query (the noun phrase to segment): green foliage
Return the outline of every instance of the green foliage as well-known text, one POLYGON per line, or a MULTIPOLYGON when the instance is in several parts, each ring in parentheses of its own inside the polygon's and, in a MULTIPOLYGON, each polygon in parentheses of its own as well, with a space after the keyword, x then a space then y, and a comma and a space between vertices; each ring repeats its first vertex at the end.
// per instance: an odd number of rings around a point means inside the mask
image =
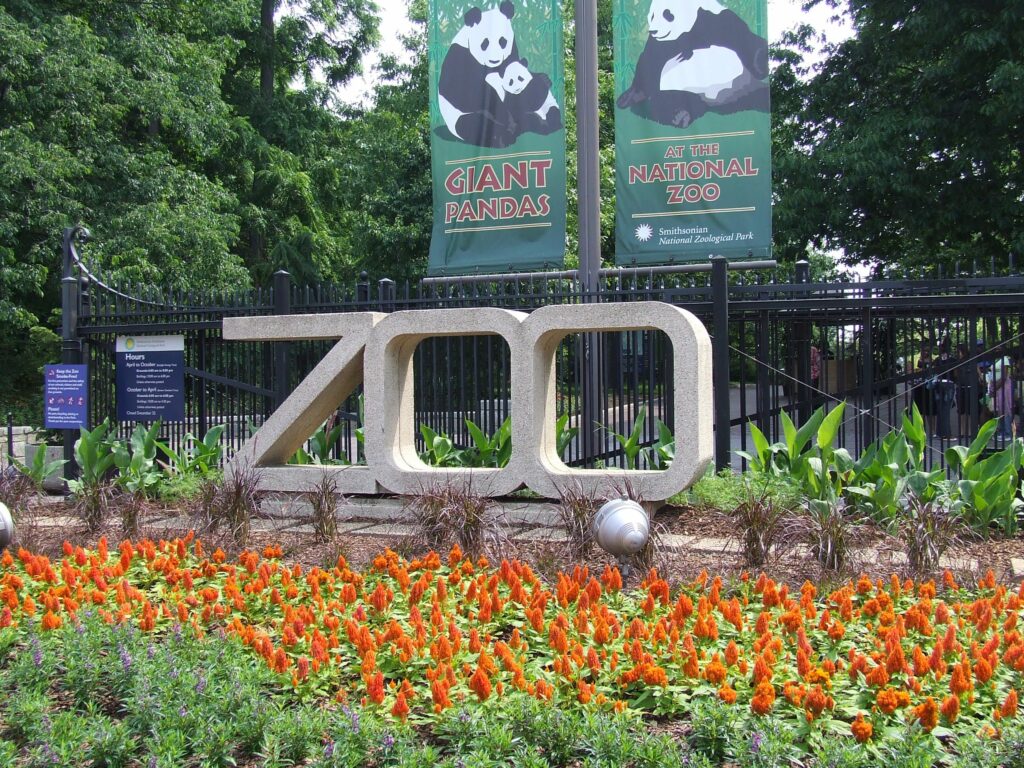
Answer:
POLYGON ((1005 535, 1012 536, 1019 530, 1018 511, 1024 503, 1019 496, 1019 476, 1024 456, 1024 440, 1015 437, 1003 450, 986 455, 987 443, 998 427, 998 419, 993 419, 982 426, 977 437, 970 446, 953 446, 946 451, 946 462, 957 479, 950 489, 950 495, 954 501, 963 501, 963 514, 973 529, 981 531, 997 526, 1005 535))
POLYGON ((1008 252, 1020 252, 1024 237, 1016 191, 1024 185, 1024 168, 1016 139, 1024 109, 1020 86, 1024 71, 1017 23, 1024 12, 1021 0, 977 5, 945 0, 914 6, 894 0, 812 0, 847 12, 854 32, 849 40, 825 47, 823 61, 811 71, 803 57, 815 32, 807 26, 797 30, 775 54, 778 63, 772 78, 774 188, 784 190, 774 211, 781 257, 792 258, 803 253, 808 243, 841 250, 848 262, 878 263, 880 270, 905 278, 907 267, 953 266, 956 262, 1005 265, 1008 252))
POLYGON ((578 434, 579 430, 578 427, 569 426, 569 414, 565 413, 557 418, 555 427, 556 447, 557 455, 564 460, 566 451, 578 434))
POLYGON ((625 456, 627 469, 638 469, 638 459, 643 449, 641 445, 646 417, 646 406, 641 406, 638 411, 631 430, 628 435, 618 433, 608 427, 601 425, 601 427, 617 441, 625 456))
POLYGON ((47 462, 46 457, 47 452, 45 444, 37 446, 30 466, 26 465, 13 457, 9 457, 14 466, 34 484, 37 489, 41 489, 44 481, 59 472, 67 462, 64 458, 47 462))
POLYGON ((425 450, 420 454, 420 459, 430 466, 449 467, 463 466, 462 459, 462 451, 456 449, 451 439, 445 434, 439 434, 425 424, 420 424, 420 431, 426 446, 425 450))
POLYGON ((220 441, 225 429, 224 425, 215 425, 199 440, 191 433, 186 434, 179 449, 175 451, 166 442, 156 441, 156 446, 167 458, 167 462, 163 465, 166 473, 173 478, 195 474, 202 478, 209 477, 219 467, 223 454, 223 447, 220 441))
POLYGON ((79 477, 69 482, 69 486, 74 494, 85 488, 96 487, 102 483, 111 469, 115 466, 114 443, 108 437, 110 430, 109 419, 105 419, 101 424, 91 430, 80 428, 80 437, 76 442, 74 448, 75 456, 79 469, 79 477))
POLYGON ((115 482, 132 494, 146 495, 153 491, 163 477, 156 464, 157 446, 156 437, 160 429, 160 422, 156 421, 148 428, 141 424, 137 424, 131 435, 127 444, 120 441, 115 441, 112 448, 113 458, 118 471, 115 482))
POLYGON ((476 467, 490 467, 499 468, 507 465, 511 455, 511 417, 509 416, 502 423, 493 435, 487 436, 472 420, 466 419, 465 422, 473 442, 471 447, 462 452, 461 459, 465 466, 476 467))

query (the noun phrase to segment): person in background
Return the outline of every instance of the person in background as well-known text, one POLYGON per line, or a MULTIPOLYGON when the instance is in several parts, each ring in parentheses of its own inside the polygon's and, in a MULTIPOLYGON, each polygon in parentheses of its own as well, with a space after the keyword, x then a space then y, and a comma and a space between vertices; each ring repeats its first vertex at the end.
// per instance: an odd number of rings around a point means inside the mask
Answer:
POLYGON ((927 344, 923 344, 915 368, 915 375, 913 381, 913 401, 924 420, 926 435, 935 435, 935 404, 932 390, 933 384, 930 380, 933 375, 933 362, 931 354, 931 347, 927 344))
POLYGON ((1011 437, 1015 431, 1014 419, 1013 392, 1012 363, 1010 357, 1001 357, 994 363, 992 371, 992 382, 990 391, 992 398, 992 409, 994 416, 1000 419, 998 434, 1002 437, 1011 437))
POLYGON ((954 379, 957 385, 956 396, 956 405, 959 418, 959 435, 962 440, 969 437, 971 410, 970 391, 972 379, 977 379, 977 366, 970 361, 970 347, 966 344, 959 344, 957 352, 957 366, 954 372, 954 379))

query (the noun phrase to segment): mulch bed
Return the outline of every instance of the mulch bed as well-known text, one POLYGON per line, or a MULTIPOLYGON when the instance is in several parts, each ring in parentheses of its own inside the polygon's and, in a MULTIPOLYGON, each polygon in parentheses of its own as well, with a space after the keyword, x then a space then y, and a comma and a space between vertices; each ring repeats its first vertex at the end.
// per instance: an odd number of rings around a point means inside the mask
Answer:
MULTIPOLYGON (((888 579, 893 572, 906 577, 913 576, 905 565, 892 563, 892 553, 902 552, 902 544, 874 526, 865 526, 858 535, 859 546, 843 572, 826 571, 808 556, 784 550, 763 568, 747 569, 740 554, 691 550, 662 550, 655 559, 661 573, 671 584, 692 581, 704 570, 727 579, 738 578, 746 571, 764 571, 796 588, 809 579, 823 589, 864 573, 873 579, 888 579), (877 559, 865 558, 866 548, 878 553, 877 559)), ((340 555, 354 568, 362 568, 387 547, 410 559, 429 549, 414 537, 341 533, 331 543, 321 543, 310 533, 288 529, 304 521, 296 518, 259 518, 260 528, 252 533, 246 547, 257 550, 272 544, 282 546, 285 561, 308 567, 332 568, 340 555)), ((49 498, 32 503, 29 513, 21 518, 17 544, 54 558, 61 557, 63 540, 91 548, 104 535, 112 543, 124 538, 119 519, 108 518, 100 530, 91 532, 80 522, 69 526, 53 526, 54 518, 73 516, 72 508, 60 498, 49 498)), ((740 539, 740 532, 735 523, 712 508, 665 506, 654 515, 653 524, 658 532, 718 539, 740 539)), ((1024 558, 1024 537, 969 542, 955 549, 956 559, 977 559, 982 571, 991 568, 998 580, 1007 584, 1015 581, 1010 558, 1024 558)), ((564 542, 511 542, 503 555, 530 563, 534 570, 547 579, 554 579, 559 570, 569 570, 576 564, 569 560, 564 542)), ((174 529, 159 525, 160 521, 184 516, 179 506, 153 502, 143 510, 139 538, 166 539, 187 534, 188 528, 174 529)), ((231 555, 240 550, 225 532, 206 532, 199 535, 208 547, 220 546, 231 555)), ((599 573, 606 564, 616 564, 615 559, 595 546, 582 564, 599 573)), ((953 569, 961 583, 972 583, 980 574, 953 569)), ((627 584, 639 581, 645 574, 636 569, 625 574, 627 584)), ((939 578, 942 571, 928 576, 939 578)))

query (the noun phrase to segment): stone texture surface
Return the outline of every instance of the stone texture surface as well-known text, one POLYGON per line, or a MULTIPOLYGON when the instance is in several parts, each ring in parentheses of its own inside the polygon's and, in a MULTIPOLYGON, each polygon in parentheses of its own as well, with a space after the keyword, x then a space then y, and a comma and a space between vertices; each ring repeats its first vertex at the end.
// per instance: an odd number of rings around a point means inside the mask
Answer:
MULTIPOLYGON (((264 468, 261 474, 261 487, 268 490, 301 492, 310 489, 323 474, 323 467, 286 466, 288 460, 338 407, 363 379, 363 350, 372 329, 386 315, 366 312, 253 318, 225 318, 224 323, 225 338, 242 339, 294 339, 341 338, 338 342, 233 457, 226 470, 227 475, 248 467, 264 468)), ((367 467, 350 467, 344 472, 330 469, 340 492, 371 494, 378 492, 374 473, 367 467)))
POLYGON ((519 359, 530 361, 524 389, 513 389, 513 445, 538 445, 529 456, 524 479, 531 490, 553 499, 568 485, 578 486, 584 493, 607 498, 617 495, 626 478, 643 498, 659 502, 688 487, 701 475, 713 456, 711 346, 707 331, 697 318, 687 311, 659 302, 632 302, 628 304, 550 305, 535 310, 524 324, 519 359), (566 335, 578 331, 604 332, 642 329, 662 330, 673 347, 674 413, 673 434, 677 436, 675 458, 668 471, 587 470, 569 469, 557 454, 554 426, 556 421, 555 356, 559 343, 566 335))
POLYGON ((1024 558, 1012 558, 1011 562, 1014 578, 1024 579, 1024 558))
POLYGON ((512 538, 517 541, 534 542, 552 542, 559 543, 569 541, 569 536, 564 530, 549 528, 536 528, 512 534, 512 538))
MULTIPOLYGON (((413 355, 418 344, 426 338, 445 336, 499 335, 507 342, 515 362, 524 314, 497 308, 398 311, 385 317, 372 330, 364 359, 364 407, 367 463, 372 466, 379 484, 392 493, 415 494, 432 484, 450 482, 469 487, 478 495, 499 496, 515 490, 523 484, 522 451, 530 446, 529 440, 520 444, 518 453, 513 439, 513 456, 508 466, 500 469, 439 468, 426 465, 419 458, 415 444, 413 355)), ((516 392, 526 386, 524 366, 512 365, 512 425, 518 419, 516 392)))
POLYGON ((400 523, 386 523, 363 528, 353 532, 357 535, 378 535, 401 536, 416 536, 420 531, 418 526, 400 523))
POLYGON ((262 483, 266 489, 308 491, 325 469, 285 466, 286 461, 336 408, 361 379, 364 383, 367 468, 330 469, 342 493, 371 495, 381 488, 400 494, 413 494, 438 481, 471 484, 474 494, 502 496, 524 485, 548 498, 558 498, 559 491, 572 484, 588 494, 608 498, 616 495, 627 480, 647 501, 658 502, 689 486, 703 471, 712 458, 712 392, 710 339, 703 325, 690 312, 659 302, 636 302, 625 304, 549 305, 527 314, 496 308, 401 311, 388 315, 361 313, 224 319, 224 338, 284 340, 340 338, 338 342, 233 459, 229 471, 249 465, 265 468, 262 483), (574 332, 608 332, 657 329, 665 333, 673 347, 675 461, 666 471, 582 470, 567 468, 556 451, 555 355, 560 340, 574 332), (503 469, 434 468, 422 463, 415 448, 416 427, 413 416, 413 354, 418 343, 433 336, 501 335, 511 351, 512 458, 503 469))

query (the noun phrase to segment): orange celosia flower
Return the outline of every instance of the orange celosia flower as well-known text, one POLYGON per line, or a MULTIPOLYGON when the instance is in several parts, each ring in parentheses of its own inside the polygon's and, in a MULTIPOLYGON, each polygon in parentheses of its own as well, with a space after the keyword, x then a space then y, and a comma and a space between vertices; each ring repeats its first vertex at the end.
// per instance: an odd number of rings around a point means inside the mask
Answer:
POLYGON ((382 673, 376 671, 367 681, 366 685, 367 693, 371 701, 375 704, 381 704, 385 697, 385 691, 383 677, 382 673))
POLYGON ((881 711, 887 714, 892 714, 896 709, 904 707, 908 705, 910 700, 907 691, 890 688, 886 688, 878 692, 876 699, 876 703, 881 711))
POLYGON ((811 721, 817 717, 826 709, 830 709, 834 707, 834 700, 824 692, 821 686, 817 686, 808 693, 804 703, 808 721, 811 721))
POLYGON ((491 684, 489 678, 482 668, 478 667, 476 671, 470 680, 469 687, 478 697, 481 702, 486 700, 491 695, 491 684))
POLYGON ((718 695, 721 700, 728 704, 734 704, 737 698, 737 692, 727 684, 725 684, 718 689, 718 695))
POLYGON ((914 717, 919 720, 924 730, 929 732, 935 728, 938 722, 938 707, 934 699, 929 696, 920 704, 913 708, 912 712, 914 717))
POLYGON ((775 700, 775 690, 771 683, 765 680, 760 683, 756 686, 755 693, 751 701, 751 708, 754 713, 761 715, 767 715, 773 708, 775 700))
POLYGON ((873 727, 871 722, 865 720, 863 713, 858 713, 854 721, 851 725, 852 732, 856 739, 860 743, 865 743, 871 739, 873 732, 873 727))
POLYGON ((940 708, 940 712, 949 724, 953 724, 958 718, 960 711, 960 703, 959 698, 955 695, 949 695, 943 702, 940 708))
POLYGON ((42 622, 42 628, 45 630, 53 630, 62 626, 63 620, 52 611, 48 611, 44 616, 42 622))
POLYGON ((710 664, 705 668, 704 675, 707 680, 714 685, 719 685, 725 680, 727 673, 726 667, 718 660, 718 655, 714 654, 713 658, 710 664))
POLYGON ((404 721, 410 712, 404 692, 399 692, 397 695, 395 704, 392 708, 391 713, 400 720, 404 721))
POLYGON ((1012 717, 1016 714, 1018 707, 1018 696, 1015 689, 1011 689, 1005 699, 999 710, 1000 717, 1007 718, 1012 717))

